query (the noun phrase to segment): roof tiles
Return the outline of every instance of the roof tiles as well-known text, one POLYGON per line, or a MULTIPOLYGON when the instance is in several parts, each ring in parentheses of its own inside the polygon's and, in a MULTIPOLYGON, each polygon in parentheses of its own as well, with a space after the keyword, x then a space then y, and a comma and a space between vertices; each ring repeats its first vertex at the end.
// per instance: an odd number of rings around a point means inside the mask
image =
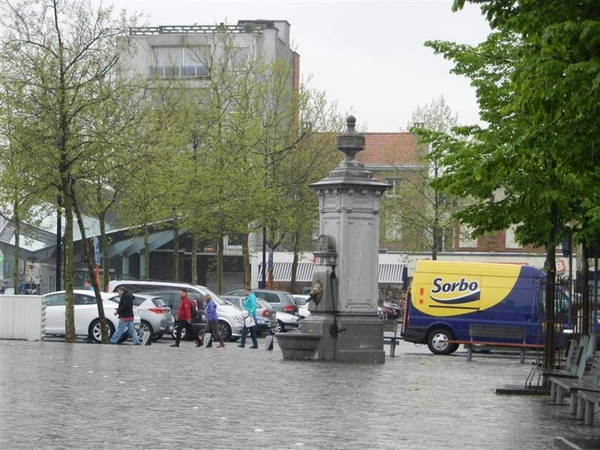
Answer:
POLYGON ((410 164, 419 164, 418 151, 417 138, 413 133, 405 132, 397 133, 362 133, 365 137, 365 149, 357 154, 357 159, 363 164, 389 165, 410 164))

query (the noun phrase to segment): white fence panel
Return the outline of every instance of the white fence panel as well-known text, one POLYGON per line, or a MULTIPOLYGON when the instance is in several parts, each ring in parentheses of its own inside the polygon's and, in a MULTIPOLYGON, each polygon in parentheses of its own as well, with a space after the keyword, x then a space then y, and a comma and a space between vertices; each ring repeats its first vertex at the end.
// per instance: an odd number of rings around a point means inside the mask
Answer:
POLYGON ((41 340, 43 335, 42 330, 44 318, 45 317, 42 296, 30 295, 0 295, 0 339, 22 339, 41 340))

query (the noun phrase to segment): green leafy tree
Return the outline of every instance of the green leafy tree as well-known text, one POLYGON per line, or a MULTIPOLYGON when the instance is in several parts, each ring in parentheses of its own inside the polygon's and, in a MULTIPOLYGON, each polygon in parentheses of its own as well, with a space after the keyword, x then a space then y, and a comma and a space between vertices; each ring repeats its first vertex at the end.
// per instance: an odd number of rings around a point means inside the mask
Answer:
MULTIPOLYGON (((494 30, 485 42, 473 47, 444 42, 430 42, 426 44, 455 63, 454 72, 469 77, 476 89, 482 119, 488 123, 487 127, 472 127, 459 130, 472 139, 465 144, 453 143, 455 152, 440 152, 436 155, 447 169, 435 186, 457 196, 469 197, 473 202, 456 216, 472 226, 476 234, 506 229, 510 224, 517 224, 516 236, 521 243, 545 247, 547 255, 546 268, 550 281, 555 277, 555 248, 566 233, 568 223, 590 223, 582 219, 594 213, 588 208, 591 188, 597 185, 597 168, 588 163, 594 156, 594 144, 598 139, 598 102, 588 98, 597 98, 600 87, 597 81, 599 66, 600 11, 595 2, 585 1, 568 5, 558 1, 532 1, 518 2, 494 1, 477 1, 494 30)), ((548 321, 553 321, 554 293, 549 282, 547 294, 548 321)), ((545 349, 549 361, 552 356, 552 344, 545 349)), ((465 2, 456 0, 455 7, 460 9, 465 2)), ((546 342, 554 342, 550 335, 546 342)))
MULTIPOLYGON (((2 52, 3 66, 8 69, 3 79, 22 94, 20 101, 6 106, 30 117, 28 131, 35 144, 31 157, 36 163, 41 185, 48 186, 43 197, 52 199, 59 215, 64 213, 65 223, 62 245, 64 283, 66 291, 66 341, 75 341, 73 298, 73 251, 74 195, 79 181, 86 178, 86 164, 97 147, 89 144, 95 139, 89 134, 90 122, 111 91, 97 91, 98 81, 112 75, 117 61, 116 38, 130 25, 124 16, 117 23, 111 19, 111 9, 95 8, 86 0, 66 2, 55 0, 37 0, 17 3, 2 2, 0 20, 4 29, 2 52)), ((99 313, 103 320, 103 311, 99 300, 99 313)))
POLYGON ((421 139, 418 143, 418 155, 416 161, 402 161, 401 165, 396 164, 397 156, 397 148, 389 149, 389 160, 393 170, 390 174, 396 185, 387 193, 384 201, 386 226, 392 228, 399 228, 402 247, 410 251, 421 251, 427 249, 431 252, 433 260, 437 259, 438 252, 452 250, 455 224, 452 214, 457 208, 458 200, 432 187, 430 181, 443 175, 443 168, 430 150, 435 146, 443 151, 444 138, 457 125, 458 117, 449 107, 442 95, 427 104, 420 106, 413 112, 409 126, 421 139))

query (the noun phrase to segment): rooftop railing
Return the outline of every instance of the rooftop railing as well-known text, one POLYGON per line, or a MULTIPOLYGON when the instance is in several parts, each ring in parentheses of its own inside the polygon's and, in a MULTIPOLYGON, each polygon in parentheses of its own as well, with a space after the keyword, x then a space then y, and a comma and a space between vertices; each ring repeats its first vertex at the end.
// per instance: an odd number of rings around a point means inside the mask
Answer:
POLYGON ((169 34, 204 34, 227 33, 237 34, 250 33, 261 33, 264 27, 259 25, 175 25, 151 27, 134 27, 130 28, 129 33, 133 36, 169 34))

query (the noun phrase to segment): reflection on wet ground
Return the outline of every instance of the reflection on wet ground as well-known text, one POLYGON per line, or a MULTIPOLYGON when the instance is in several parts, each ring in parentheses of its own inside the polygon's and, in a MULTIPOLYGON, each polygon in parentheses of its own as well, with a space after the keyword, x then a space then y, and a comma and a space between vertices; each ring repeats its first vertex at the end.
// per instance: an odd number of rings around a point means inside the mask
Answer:
POLYGON ((187 449, 198 448, 227 449, 428 449, 550 449, 556 436, 596 437, 599 425, 590 427, 568 418, 568 407, 548 405, 548 396, 497 396, 494 388, 503 383, 523 383, 530 369, 530 364, 520 364, 518 357, 506 358, 483 356, 467 362, 463 351, 447 357, 430 355, 427 350, 404 342, 396 349, 396 358, 387 358, 385 365, 360 365, 336 363, 284 361, 276 344, 275 351, 242 349, 229 342, 225 348, 196 348, 192 342, 184 342, 180 348, 170 348, 168 339, 149 346, 79 344, 67 344, 58 339, 50 342, 0 341, 1 413, 1 449, 187 449))

